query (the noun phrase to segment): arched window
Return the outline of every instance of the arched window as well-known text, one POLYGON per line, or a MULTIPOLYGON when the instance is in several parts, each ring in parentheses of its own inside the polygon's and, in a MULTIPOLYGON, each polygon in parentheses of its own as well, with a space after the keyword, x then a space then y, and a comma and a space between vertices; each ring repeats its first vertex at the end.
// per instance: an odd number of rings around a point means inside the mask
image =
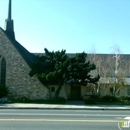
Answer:
POLYGON ((0 63, 0 84, 6 84, 6 62, 5 58, 2 57, 0 63))

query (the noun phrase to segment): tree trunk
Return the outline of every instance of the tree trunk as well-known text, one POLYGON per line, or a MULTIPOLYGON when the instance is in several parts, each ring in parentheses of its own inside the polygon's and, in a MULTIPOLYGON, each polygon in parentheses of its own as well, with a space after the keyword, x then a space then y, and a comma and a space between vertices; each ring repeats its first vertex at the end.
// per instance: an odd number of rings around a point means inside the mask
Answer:
POLYGON ((55 97, 53 98, 58 98, 59 94, 63 84, 59 84, 59 85, 55 93, 55 97))

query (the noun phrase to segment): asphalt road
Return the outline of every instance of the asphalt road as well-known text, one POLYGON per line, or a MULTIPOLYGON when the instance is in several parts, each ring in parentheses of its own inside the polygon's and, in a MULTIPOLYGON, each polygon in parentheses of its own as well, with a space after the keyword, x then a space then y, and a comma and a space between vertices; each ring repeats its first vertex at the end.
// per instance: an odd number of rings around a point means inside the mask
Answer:
POLYGON ((120 121, 125 117, 130 117, 130 111, 115 111, 93 110, 51 110, 29 109, 0 109, 0 130, 118 130, 118 121, 120 121))

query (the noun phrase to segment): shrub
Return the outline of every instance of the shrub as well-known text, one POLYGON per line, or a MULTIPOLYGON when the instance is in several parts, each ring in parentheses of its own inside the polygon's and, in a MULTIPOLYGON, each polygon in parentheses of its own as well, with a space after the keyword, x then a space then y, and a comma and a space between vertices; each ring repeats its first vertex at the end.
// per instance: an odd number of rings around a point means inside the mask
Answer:
POLYGON ((118 98, 112 95, 108 95, 101 97, 101 100, 107 102, 118 102, 120 100, 118 98))
POLYGON ((11 103, 11 99, 10 101, 7 97, 2 97, 4 98, 0 98, 0 103, 11 103))
POLYGON ((8 87, 5 85, 0 85, 0 98, 6 97, 8 94, 8 87))
POLYGON ((100 98, 100 96, 98 95, 91 95, 89 98, 97 100, 101 99, 100 98))
POLYGON ((130 96, 126 96, 125 100, 126 99, 128 101, 130 101, 130 96))
POLYGON ((66 99, 63 97, 58 97, 58 101, 61 102, 66 102, 66 99))
POLYGON ((119 99, 121 101, 130 101, 130 96, 120 96, 119 99))
POLYGON ((85 104, 96 104, 96 100, 92 98, 89 98, 84 100, 85 104))
POLYGON ((32 100, 25 97, 23 97, 16 99, 12 98, 11 101, 15 103, 41 103, 39 104, 44 103, 49 104, 47 103, 51 104, 60 103, 65 103, 66 101, 67 100, 63 97, 61 97, 50 99, 38 99, 34 100, 36 99, 32 100))
POLYGON ((84 100, 85 104, 96 104, 96 102, 100 102, 100 96, 98 95, 90 95, 89 98, 84 100))

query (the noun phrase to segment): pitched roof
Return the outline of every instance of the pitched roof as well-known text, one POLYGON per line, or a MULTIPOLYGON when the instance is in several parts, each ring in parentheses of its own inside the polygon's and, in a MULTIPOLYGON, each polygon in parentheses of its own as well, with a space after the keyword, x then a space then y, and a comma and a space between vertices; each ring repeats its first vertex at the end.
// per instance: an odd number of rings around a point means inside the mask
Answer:
POLYGON ((13 38, 9 36, 6 32, 7 31, 5 31, 1 28, 0 28, 3 32, 8 38, 11 42, 21 55, 30 67, 31 67, 32 63, 36 61, 36 56, 35 55, 31 53, 26 49, 18 42, 13 38))

